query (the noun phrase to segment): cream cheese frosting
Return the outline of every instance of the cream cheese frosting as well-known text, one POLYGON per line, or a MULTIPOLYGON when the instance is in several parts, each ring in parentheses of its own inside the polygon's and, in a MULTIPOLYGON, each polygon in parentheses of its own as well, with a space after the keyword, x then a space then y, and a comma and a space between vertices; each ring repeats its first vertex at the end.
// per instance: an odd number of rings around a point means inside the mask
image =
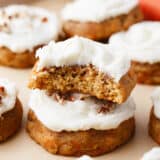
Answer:
POLYGON ((144 22, 138 23, 130 27, 128 31, 124 32, 120 32, 115 34, 110 37, 109 42, 112 45, 116 46, 119 50, 123 50, 124 52, 125 53, 129 55, 132 60, 144 63, 146 62, 149 63, 155 63, 160 62, 160 35, 159 37, 160 31, 160 22, 156 22, 146 21, 144 22))
POLYGON ((53 99, 53 97, 47 95, 45 91, 44 90, 34 89, 36 90, 32 90, 30 98, 29 105, 34 112, 37 118, 48 128, 54 131, 60 132, 61 131, 72 131, 87 130, 91 129, 102 130, 107 130, 116 128, 123 122, 134 116, 135 108, 135 104, 133 100, 129 99, 124 103, 116 107, 111 111, 107 113, 96 112, 98 107, 99 109, 100 105, 95 103, 94 101, 90 99, 82 100, 71 101, 67 101, 63 104, 64 103, 60 103, 53 99))
POLYGON ((9 48, 12 52, 21 53, 27 50, 31 51, 36 47, 40 45, 46 44, 51 40, 56 40, 58 36, 60 28, 60 27, 59 23, 55 14, 53 14, 46 10, 41 8, 22 5, 13 5, 0 9, 0 46, 9 48))
POLYGON ((16 101, 16 88, 14 84, 5 79, 0 79, 0 116, 4 113, 13 109, 15 105, 16 101))
POLYGON ((76 160, 94 160, 89 156, 86 155, 82 156, 76 160))
POLYGON ((91 64, 95 66, 98 70, 105 73, 111 77, 116 81, 120 80, 122 76, 126 74, 130 68, 130 61, 128 57, 124 55, 125 56, 119 56, 117 53, 120 51, 115 51, 115 48, 108 45, 99 43, 85 38, 79 37, 76 36, 65 41, 56 43, 55 42, 51 42, 46 46, 42 48, 37 51, 36 55, 39 59, 37 66, 37 71, 41 70, 41 69, 54 66, 59 67, 75 65, 87 65, 91 64))
POLYGON ((75 0, 75 1, 66 5, 62 11, 62 18, 65 20, 71 20, 83 22, 100 22, 110 18, 124 14, 127 14, 134 8, 138 5, 138 0, 75 0))
POLYGON ((154 108, 154 113, 156 117, 160 119, 160 87, 158 87, 158 88, 153 91, 155 92, 153 92, 151 97, 152 97, 153 104, 154 108))
POLYGON ((144 155, 141 160, 160 160, 160 148, 158 147, 154 147, 153 149, 146 153, 144 155))

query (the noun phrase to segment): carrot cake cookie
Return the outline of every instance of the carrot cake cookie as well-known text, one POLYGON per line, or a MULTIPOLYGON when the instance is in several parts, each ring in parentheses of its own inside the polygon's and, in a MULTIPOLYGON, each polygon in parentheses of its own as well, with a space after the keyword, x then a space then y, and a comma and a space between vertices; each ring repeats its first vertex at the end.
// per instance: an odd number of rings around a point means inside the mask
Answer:
POLYGON ((69 156, 79 156, 84 155, 97 156, 112 151, 121 145, 127 142, 134 135, 135 127, 134 115, 135 109, 135 105, 132 99, 130 98, 124 103, 120 105, 110 102, 102 100, 99 100, 94 97, 89 96, 75 93, 71 94, 63 95, 56 93, 51 94, 43 90, 36 89, 31 91, 31 97, 29 102, 30 110, 28 115, 27 130, 32 139, 42 146, 48 151, 54 154, 57 154, 69 156))
POLYGON ((36 49, 42 46, 52 40, 56 40, 58 37, 59 31, 60 29, 58 21, 56 16, 48 11, 44 9, 35 7, 20 5, 12 5, 0 9, 0 64, 3 65, 18 68, 23 68, 32 67, 35 62, 35 53, 36 49))
POLYGON ((15 134, 20 127, 21 126, 22 114, 22 106, 18 98, 17 98, 15 85, 7 80, 1 79, 0 80, 0 142, 2 142, 9 138, 10 137, 15 134))
POLYGON ((119 56, 115 50, 116 49, 107 45, 96 42, 85 38, 79 37, 74 37, 63 42, 57 42, 59 43, 52 42, 48 45, 38 50, 36 55, 39 59, 34 68, 32 74, 29 84, 29 87, 33 89, 37 88, 46 90, 50 92, 60 92, 64 93, 71 92, 79 92, 93 96, 97 97, 99 99, 109 100, 119 104, 125 101, 129 96, 131 92, 135 85, 135 80, 134 76, 130 67, 130 60, 125 56, 119 56))
POLYGON ((111 37, 109 40, 110 44, 116 46, 114 47, 119 49, 117 50, 122 50, 124 53, 129 55, 132 61, 132 68, 137 77, 137 81, 140 83, 151 84, 160 84, 160 35, 159 37, 160 31, 160 22, 156 22, 146 21, 134 25, 130 27, 128 31, 124 32, 120 32, 113 35, 111 37))
POLYGON ((77 35, 96 40, 100 41, 108 38, 114 33, 122 30, 126 30, 129 26, 142 20, 143 16, 141 12, 139 7, 138 0, 77 0, 75 1, 70 3, 66 5, 62 11, 62 18, 64 22, 63 27, 63 29, 67 37, 71 37, 75 35, 77 35))
POLYGON ((155 141, 159 144, 160 144, 160 88, 157 88, 153 93, 152 95, 153 107, 151 111, 150 117, 149 128, 149 133, 150 135, 153 139, 155 141))

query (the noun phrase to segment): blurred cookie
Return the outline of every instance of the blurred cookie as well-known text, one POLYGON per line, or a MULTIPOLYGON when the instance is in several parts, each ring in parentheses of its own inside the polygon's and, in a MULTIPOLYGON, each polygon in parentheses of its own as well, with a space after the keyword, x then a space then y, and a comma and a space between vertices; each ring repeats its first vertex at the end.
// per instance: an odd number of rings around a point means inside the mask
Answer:
POLYGON ((6 66, 18 68, 25 68, 32 67, 36 61, 35 54, 36 49, 37 49, 48 43, 48 42, 52 40, 56 40, 58 37, 59 31, 60 29, 58 21, 56 16, 53 14, 44 9, 35 7, 20 5, 10 5, 12 6, 5 7, 0 9, 0 64, 6 66))
POLYGON ((160 84, 160 56, 159 52, 160 48, 159 43, 160 43, 160 39, 159 35, 160 31, 160 22, 145 21, 134 25, 130 27, 128 31, 124 32, 120 32, 115 34, 111 36, 109 40, 109 44, 114 46, 119 51, 123 51, 125 55, 130 57, 132 61, 132 65, 133 73, 135 73, 137 80, 138 83, 151 84, 160 84))
POLYGON ((0 79, 0 142, 2 142, 6 140, 17 132, 21 125, 22 117, 22 106, 19 100, 16 96, 16 90, 14 84, 13 84, 10 82, 9 81, 0 79))
POLYGON ((153 93, 152 95, 153 107, 151 111, 150 117, 149 128, 149 132, 150 136, 154 139, 153 140, 159 144, 160 144, 160 88, 157 88, 153 93))
POLYGON ((89 1, 83 0, 78 0, 73 2, 66 5, 62 11, 62 19, 64 20, 63 29, 66 34, 67 37, 71 37, 75 35, 83 36, 84 37, 99 41, 106 39, 108 39, 113 33, 128 29, 129 26, 142 20, 143 16, 140 10, 139 5, 137 0, 115 0, 117 1, 111 0, 87 0, 89 1))

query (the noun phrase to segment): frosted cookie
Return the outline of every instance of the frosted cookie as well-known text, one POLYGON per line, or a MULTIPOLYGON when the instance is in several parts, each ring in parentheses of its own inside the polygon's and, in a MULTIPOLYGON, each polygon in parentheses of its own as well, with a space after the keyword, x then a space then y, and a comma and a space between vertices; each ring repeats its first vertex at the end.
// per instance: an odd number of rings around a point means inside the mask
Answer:
POLYGON ((143 155, 142 159, 140 160, 159 160, 160 158, 160 148, 158 147, 153 147, 155 148, 151 148, 153 149, 143 155))
POLYGON ((106 39, 114 33, 126 29, 133 24, 138 22, 142 20, 143 16, 139 8, 138 1, 136 0, 83 0, 77 0, 73 2, 66 5, 62 11, 62 19, 64 20, 63 29, 66 34, 67 37, 71 37, 75 35, 77 35, 81 36, 95 40, 99 40, 98 41, 106 39))
POLYGON ((114 45, 119 49, 117 50, 121 50, 125 52, 129 55, 132 60, 132 67, 137 77, 137 81, 140 83, 151 84, 160 84, 160 39, 159 35, 160 31, 160 22, 156 22, 146 21, 147 22, 142 22, 134 25, 130 27, 128 31, 115 34, 109 39, 109 44, 114 45))
POLYGON ((150 117, 149 128, 149 133, 150 135, 153 139, 155 141, 159 144, 160 144, 160 88, 157 88, 153 93, 152 95, 153 107, 151 111, 150 117))
POLYGON ((128 99, 124 104, 119 105, 109 102, 105 101, 101 101, 97 99, 85 96, 77 96, 80 94, 74 94, 71 96, 67 95, 63 96, 55 93, 53 94, 47 94, 45 91, 36 89, 32 91, 30 100, 29 105, 31 108, 28 115, 27 130, 32 139, 42 146, 48 151, 54 154, 57 154, 69 156, 80 156, 86 154, 92 156, 97 156, 112 151, 121 145, 127 142, 134 134, 135 126, 134 115, 135 109, 135 105, 132 99, 128 99))
POLYGON ((2 142, 9 138, 10 137, 15 134, 20 127, 21 126, 22 114, 22 106, 19 100, 16 95, 16 89, 13 83, 12 83, 7 80, 0 79, 0 142, 2 142))
POLYGON ((52 40, 56 40, 58 38, 59 30, 59 24, 56 16, 53 14, 44 9, 35 7, 20 5, 13 5, 3 8, 0 9, 0 64, 3 65, 18 68, 23 68, 32 67, 36 60, 35 57, 35 52, 37 48, 41 47, 45 44, 52 40))
POLYGON ((48 45, 43 48, 38 50, 36 55, 40 59, 35 66, 30 80, 29 87, 33 89, 35 88, 44 89, 53 92, 57 91, 62 93, 71 92, 80 92, 85 94, 89 94, 98 98, 108 100, 115 102, 120 103, 124 102, 130 94, 135 85, 135 80, 133 75, 130 70, 130 60, 125 56, 118 56, 114 50, 114 48, 111 48, 107 45, 96 42, 85 38, 78 37, 74 37, 63 42, 56 43, 52 42, 48 45))

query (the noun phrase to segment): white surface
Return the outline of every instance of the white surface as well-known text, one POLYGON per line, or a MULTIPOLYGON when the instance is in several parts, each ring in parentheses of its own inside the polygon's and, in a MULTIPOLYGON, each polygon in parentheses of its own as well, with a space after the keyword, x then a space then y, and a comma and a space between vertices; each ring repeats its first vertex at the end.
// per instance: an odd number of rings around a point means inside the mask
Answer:
POLYGON ((1 28, 0 37, 0 46, 9 48, 12 51, 17 53, 21 53, 27 50, 31 51, 36 47, 39 45, 47 44, 50 40, 56 40, 58 36, 60 30, 60 26, 57 18, 55 14, 48 12, 48 11, 41 8, 37 8, 29 6, 17 5, 14 5, 0 9, 0 24, 1 28), (44 18, 47 18, 47 21, 43 21, 44 18), (10 19, 9 16, 13 16, 10 19), (6 25, 8 26, 3 26, 6 25))
POLYGON ((32 90, 30 101, 29 105, 36 115, 39 120, 48 128, 54 131, 60 132, 61 131, 72 131, 87 130, 91 129, 102 130, 107 130, 116 128, 123 122, 134 116, 135 110, 135 106, 134 102, 131 98, 127 100, 124 104, 118 105, 116 105, 116 108, 109 113, 105 114, 106 113, 98 113, 98 109, 102 103, 101 104, 97 102, 97 105, 94 100, 90 98, 83 100, 78 99, 72 102, 73 101, 65 101, 64 104, 61 104, 55 100, 52 96, 48 96, 45 91, 36 89, 37 90, 32 90))
POLYGON ((160 160, 160 148, 158 147, 156 147, 146 153, 144 155, 141 160, 160 160))
POLYGON ((138 23, 130 27, 128 31, 124 32, 120 32, 113 35, 111 37, 109 40, 109 43, 118 47, 118 51, 119 49, 122 53, 123 50, 124 54, 128 54, 132 60, 138 61, 141 62, 146 62, 151 63, 160 62, 160 22, 155 22, 148 21, 144 22, 138 23))
POLYGON ((62 12, 62 18, 65 20, 73 20, 83 22, 89 22, 87 21, 96 22, 100 22, 110 18, 118 16, 124 14, 128 14, 132 9, 138 5, 138 0, 75 0, 75 1, 65 6, 65 7, 62 12))
POLYGON ((37 64, 37 70, 41 70, 41 69, 54 66, 58 67, 62 66, 79 65, 87 65, 91 64, 95 66, 98 70, 105 73, 111 77, 116 81, 119 81, 123 75, 127 73, 130 67, 130 62, 128 56, 126 56, 122 54, 124 56, 119 56, 119 51, 113 49, 115 49, 115 48, 105 44, 99 43, 85 38, 74 36, 76 37, 74 37, 62 42, 51 42, 46 46, 38 50, 36 55, 39 59, 38 63, 37 64))
POLYGON ((14 108, 16 100, 16 92, 17 94, 16 88, 14 83, 10 82, 6 79, 0 79, 0 87, 4 87, 4 95, 0 95, 1 99, 0 108, 0 116, 4 113, 8 111, 9 111, 14 108))
POLYGON ((160 87, 156 88, 153 92, 151 97, 152 97, 153 104, 154 108, 154 113, 157 118, 160 118, 160 87))
POLYGON ((78 160, 93 160, 91 157, 87 156, 83 156, 77 159, 78 160))
MULTIPOLYGON (((51 154, 47 152, 33 141, 28 135, 25 130, 26 114, 28 109, 28 105, 29 91, 26 86, 27 86, 28 77, 30 73, 30 70, 19 70, 0 67, 0 77, 8 78, 9 80, 13 81, 17 84, 19 91, 19 96, 22 102, 23 102, 24 114, 23 126, 19 133, 7 142, 0 144, 0 159, 3 160, 60 160, 75 160, 76 158, 67 157, 51 155, 51 154)), ((136 124, 137 128, 135 137, 127 144, 123 146, 111 153, 98 157, 94 158, 94 160, 140 160, 144 153, 148 151, 153 147, 158 146, 153 141, 148 135, 148 127, 149 113, 152 105, 150 97, 152 92, 155 87, 148 86, 144 85, 137 85, 132 94, 136 103, 137 110, 136 111, 136 124)), ((67 2, 67 0, 47 0, 43 1, 39 1, 34 5, 42 6, 50 9, 51 10, 55 9, 57 10, 62 7, 62 3, 67 2)))

